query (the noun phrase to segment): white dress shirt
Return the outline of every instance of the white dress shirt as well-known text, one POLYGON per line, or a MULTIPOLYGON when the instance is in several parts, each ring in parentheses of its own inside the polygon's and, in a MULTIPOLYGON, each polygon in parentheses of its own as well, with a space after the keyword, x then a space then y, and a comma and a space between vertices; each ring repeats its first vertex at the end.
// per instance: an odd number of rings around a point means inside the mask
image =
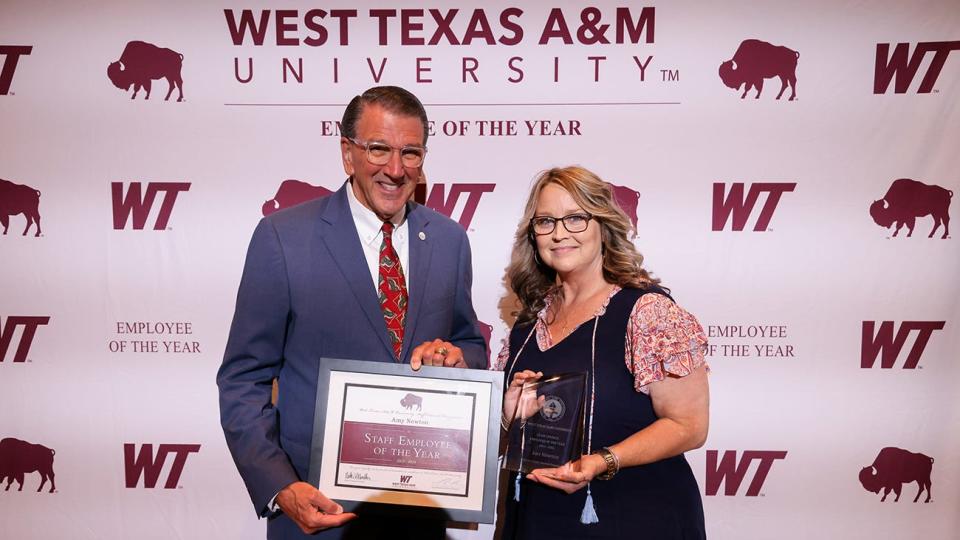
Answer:
MULTIPOLYGON (((375 213, 361 204, 354 194, 352 181, 347 187, 348 202, 370 273, 374 288, 378 290, 379 272, 379 258, 382 239, 382 233, 381 229, 383 222, 375 213)), ((404 213, 394 222, 395 228, 392 234, 392 242, 400 261, 408 291, 410 286, 409 261, 409 229, 404 213)))

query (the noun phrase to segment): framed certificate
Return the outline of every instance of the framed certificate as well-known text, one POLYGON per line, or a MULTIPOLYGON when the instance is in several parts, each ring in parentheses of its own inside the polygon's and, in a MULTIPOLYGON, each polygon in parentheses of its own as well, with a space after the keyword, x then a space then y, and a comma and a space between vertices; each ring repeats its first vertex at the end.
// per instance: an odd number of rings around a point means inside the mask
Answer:
POLYGON ((315 419, 308 481, 343 506, 346 511, 375 512, 409 517, 470 522, 493 523, 498 471, 497 459, 504 374, 496 371, 425 366, 415 373, 409 365, 324 358, 320 362, 315 419))

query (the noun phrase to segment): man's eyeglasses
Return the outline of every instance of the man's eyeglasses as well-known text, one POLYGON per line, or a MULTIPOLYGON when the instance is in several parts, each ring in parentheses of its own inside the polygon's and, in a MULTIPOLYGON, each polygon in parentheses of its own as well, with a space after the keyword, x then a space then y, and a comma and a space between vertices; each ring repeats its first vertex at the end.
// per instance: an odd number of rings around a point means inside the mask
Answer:
POLYGON ((392 156, 394 151, 398 151, 400 156, 401 162, 404 167, 413 168, 419 167, 423 162, 427 151, 426 147, 418 146, 406 146, 399 148, 394 147, 382 142, 368 141, 363 141, 356 139, 348 138, 349 141, 356 145, 365 149, 366 157, 371 164, 380 166, 388 164, 392 156))
POLYGON ((553 233, 556 227, 557 222, 561 221, 565 229, 571 233, 578 233, 586 230, 590 220, 594 217, 587 213, 575 213, 560 218, 556 218, 548 216, 535 216, 530 220, 531 228, 536 235, 544 235, 553 233))

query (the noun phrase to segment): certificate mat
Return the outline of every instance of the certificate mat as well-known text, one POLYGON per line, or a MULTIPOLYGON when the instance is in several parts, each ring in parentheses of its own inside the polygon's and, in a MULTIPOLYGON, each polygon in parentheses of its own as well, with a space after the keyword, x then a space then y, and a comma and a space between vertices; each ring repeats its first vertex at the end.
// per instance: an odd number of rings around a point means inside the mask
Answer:
POLYGON ((323 358, 320 364, 309 481, 328 497, 339 502, 346 511, 377 512, 410 517, 493 523, 496 500, 497 455, 504 374, 493 371, 425 366, 415 372, 408 365, 323 358))

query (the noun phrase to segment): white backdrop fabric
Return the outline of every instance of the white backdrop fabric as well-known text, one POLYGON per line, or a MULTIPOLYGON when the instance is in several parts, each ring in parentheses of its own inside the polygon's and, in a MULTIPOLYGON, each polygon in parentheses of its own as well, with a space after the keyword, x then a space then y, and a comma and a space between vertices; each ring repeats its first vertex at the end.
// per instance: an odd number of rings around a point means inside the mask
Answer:
MULTIPOLYGON (((704 495, 708 535, 715 539, 954 539, 960 537, 960 331, 960 248, 946 227, 960 184, 960 5, 955 0, 893 1, 545 2, 426 2, 72 2, 5 0, 0 7, 0 180, 0 216, 9 230, 0 239, 0 436, 25 442, 0 445, 0 482, 2 538, 264 538, 265 523, 258 522, 222 438, 214 376, 220 363, 249 236, 285 179, 335 191, 344 180, 335 125, 350 97, 375 84, 403 85, 423 99, 433 124, 426 167, 434 205, 465 225, 473 248, 475 308, 491 330, 494 356, 509 326, 502 281, 512 238, 532 177, 549 166, 584 165, 615 185, 635 220, 646 265, 702 323, 711 337, 711 430, 705 446, 687 454, 704 495), (107 69, 134 40, 173 50, 124 65, 131 82, 146 64, 182 81, 183 101, 164 79, 153 80, 149 99, 113 85, 107 69), (904 450, 875 473, 903 496, 869 492, 857 477, 887 447, 904 450), (726 86, 717 71, 745 43, 733 79, 764 81, 760 95, 726 86), (912 236, 876 224, 869 207, 882 198, 880 220, 916 221, 912 236), (780 74, 797 82, 779 98, 780 74), (55 491, 40 473, 55 472, 55 491)), ((453 539, 491 539, 493 526, 451 529, 453 539)))

